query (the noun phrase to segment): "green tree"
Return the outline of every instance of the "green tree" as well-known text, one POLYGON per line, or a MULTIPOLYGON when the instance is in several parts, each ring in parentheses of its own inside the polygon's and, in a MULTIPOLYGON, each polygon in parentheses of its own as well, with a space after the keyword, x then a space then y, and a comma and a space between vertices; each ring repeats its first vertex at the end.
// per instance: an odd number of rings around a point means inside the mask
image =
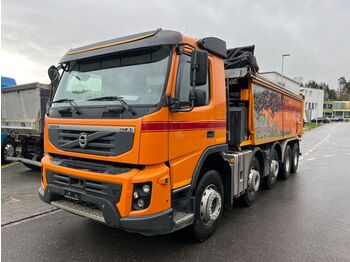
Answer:
POLYGON ((323 82, 317 83, 317 82, 313 80, 309 80, 304 86, 309 88, 320 89, 324 90, 325 96, 325 100, 335 100, 337 99, 337 95, 336 90, 330 88, 328 84, 323 82))
POLYGON ((350 81, 348 82, 345 77, 341 77, 338 79, 339 91, 339 100, 350 100, 350 81))

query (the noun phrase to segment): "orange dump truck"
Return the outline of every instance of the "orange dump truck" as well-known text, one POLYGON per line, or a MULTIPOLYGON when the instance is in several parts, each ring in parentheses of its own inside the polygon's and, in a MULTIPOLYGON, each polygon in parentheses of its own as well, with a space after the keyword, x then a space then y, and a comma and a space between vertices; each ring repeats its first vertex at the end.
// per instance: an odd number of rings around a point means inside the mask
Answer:
POLYGON ((42 178, 39 196, 43 201, 72 213, 99 221, 110 226, 147 235, 166 234, 188 226, 198 240, 203 241, 214 232, 223 214, 224 209, 230 209, 235 198, 248 206, 255 200, 261 188, 272 188, 277 178, 287 179, 289 174, 297 171, 299 154, 299 142, 303 129, 303 101, 302 97, 259 75, 259 69, 254 56, 254 46, 227 49, 225 41, 212 37, 195 39, 184 36, 177 32, 159 29, 152 31, 115 39, 69 50, 60 61, 58 67, 50 66, 49 73, 52 84, 52 97, 45 120, 44 141, 45 155, 42 160, 42 178))

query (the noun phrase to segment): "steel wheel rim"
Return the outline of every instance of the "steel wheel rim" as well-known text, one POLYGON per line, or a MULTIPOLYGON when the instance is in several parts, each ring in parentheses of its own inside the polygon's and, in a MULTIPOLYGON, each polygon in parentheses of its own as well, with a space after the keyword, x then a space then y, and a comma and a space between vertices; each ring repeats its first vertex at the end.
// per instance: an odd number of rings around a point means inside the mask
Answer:
POLYGON ((201 199, 200 206, 200 216, 201 220, 204 225, 208 225, 212 223, 216 220, 217 220, 221 213, 222 205, 222 198, 215 185, 211 184, 206 187, 206 188, 203 192, 201 199))
POLYGON ((298 152, 295 152, 294 157, 294 166, 296 167, 298 163, 298 152))
POLYGON ((277 160, 273 160, 272 159, 270 168, 271 172, 271 177, 272 179, 276 179, 278 175, 279 168, 279 164, 277 160))
POLYGON ((252 168, 249 174, 248 179, 247 192, 250 198, 252 199, 254 198, 256 194, 259 189, 260 185, 260 175, 259 171, 258 171, 253 168, 252 168))
POLYGON ((286 171, 289 171, 290 169, 290 157, 289 155, 286 159, 285 163, 285 167, 286 171))
POLYGON ((15 151, 14 147, 10 144, 6 144, 4 148, 4 153, 5 157, 11 157, 13 156, 15 151))

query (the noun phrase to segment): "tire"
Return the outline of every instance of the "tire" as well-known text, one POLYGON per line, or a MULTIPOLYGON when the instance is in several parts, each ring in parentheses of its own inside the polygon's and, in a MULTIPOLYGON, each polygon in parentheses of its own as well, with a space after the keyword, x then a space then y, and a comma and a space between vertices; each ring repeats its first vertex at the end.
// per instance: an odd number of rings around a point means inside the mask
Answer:
POLYGON ((296 143, 293 145, 292 154, 291 169, 291 173, 296 173, 298 168, 299 160, 299 155, 300 151, 298 143, 296 143))
POLYGON ((224 202, 224 189, 222 180, 218 172, 214 170, 207 170, 199 182, 195 194, 195 217, 193 225, 192 224, 191 232, 194 238, 199 241, 202 242, 210 237, 215 231, 220 221, 223 214, 224 202), (210 215, 214 215, 211 218, 210 215))
POLYGON ((279 176, 282 180, 286 180, 289 178, 291 170, 291 159, 292 153, 291 149, 289 145, 288 144, 285 150, 283 162, 281 165, 281 170, 280 168, 279 176))
POLYGON ((261 173, 260 164, 258 160, 254 155, 251 160, 249 170, 248 185, 245 193, 240 198, 240 202, 245 206, 249 206, 254 202, 257 197, 261 182, 261 173), (254 181, 254 186, 253 188, 253 184, 249 181, 254 181), (251 171, 256 171, 259 173, 258 174, 254 172, 254 173, 251 171), (249 177, 252 176, 251 180, 249 177))
POLYGON ((276 183, 279 172, 280 166, 280 162, 279 158, 278 153, 275 148, 274 150, 273 148, 271 155, 271 161, 270 170, 270 174, 264 178, 264 185, 266 189, 272 189, 275 184, 276 183))
POLYGON ((8 161, 4 159, 7 157, 15 157, 16 155, 16 144, 14 140, 8 136, 1 147, 1 164, 7 164, 11 162, 12 161, 8 161))
MULTIPOLYGON (((36 155, 34 155, 28 152, 27 147, 28 146, 26 140, 22 141, 22 151, 21 153, 23 157, 32 160, 37 161, 41 161, 41 160, 43 156, 43 144, 42 140, 41 140, 35 144, 36 150, 36 155)), ((41 171, 41 167, 26 163, 22 163, 26 166, 34 171, 41 171)))

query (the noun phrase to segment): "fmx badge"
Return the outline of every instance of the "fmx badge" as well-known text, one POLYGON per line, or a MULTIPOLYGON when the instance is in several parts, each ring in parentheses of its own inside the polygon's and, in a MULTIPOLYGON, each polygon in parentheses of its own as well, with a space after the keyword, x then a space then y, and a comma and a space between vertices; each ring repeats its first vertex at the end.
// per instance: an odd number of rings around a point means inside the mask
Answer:
POLYGON ((120 127, 120 132, 130 133, 134 133, 134 128, 132 127, 120 127))

